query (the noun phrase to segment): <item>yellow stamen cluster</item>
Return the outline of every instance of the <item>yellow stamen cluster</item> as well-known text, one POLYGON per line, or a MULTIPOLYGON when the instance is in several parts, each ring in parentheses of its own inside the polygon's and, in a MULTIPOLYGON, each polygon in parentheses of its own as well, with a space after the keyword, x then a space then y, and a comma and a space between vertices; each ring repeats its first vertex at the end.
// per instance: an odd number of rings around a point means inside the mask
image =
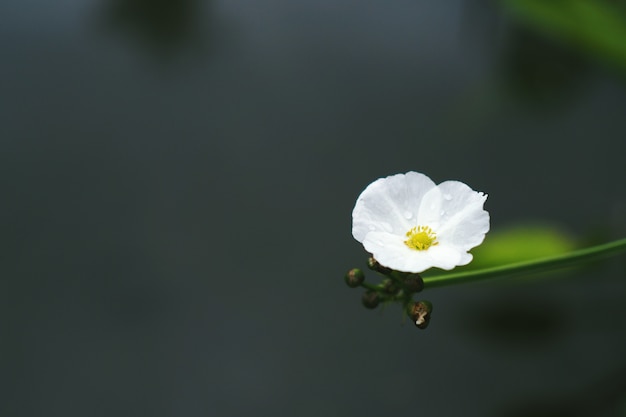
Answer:
POLYGON ((425 250, 433 246, 439 245, 436 239, 436 235, 432 229, 428 226, 417 226, 410 229, 406 234, 407 238, 404 242, 409 248, 417 250, 425 250))

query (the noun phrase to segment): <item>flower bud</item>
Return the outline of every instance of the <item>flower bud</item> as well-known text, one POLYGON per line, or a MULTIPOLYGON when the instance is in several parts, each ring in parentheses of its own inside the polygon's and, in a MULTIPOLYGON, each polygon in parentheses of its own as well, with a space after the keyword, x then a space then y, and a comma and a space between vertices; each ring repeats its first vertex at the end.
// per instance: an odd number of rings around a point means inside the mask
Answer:
POLYGON ((415 273, 411 273, 405 278, 404 283, 405 288, 409 293, 414 293, 422 291, 424 287, 424 283, 422 278, 419 274, 415 273))
POLYGON ((398 291, 398 287, 395 282, 390 279, 385 279, 382 283, 384 291, 389 294, 396 294, 398 291))
POLYGON ((409 309, 408 313, 411 318, 415 323, 416 326, 421 329, 425 329, 429 324, 432 310, 432 305, 429 301, 423 300, 413 304, 409 309))
POLYGON ((363 284, 364 279, 364 275, 362 271, 358 268, 354 268, 349 271, 346 274, 344 278, 346 283, 349 287, 354 288, 360 286, 362 282, 363 284))
POLYGON ((363 294, 362 298, 362 302, 365 307, 369 309, 373 309, 377 307, 379 303, 379 296, 377 292, 373 291, 368 291, 363 294))
POLYGON ((385 275, 389 275, 392 271, 391 269, 386 267, 382 265, 372 257, 371 256, 368 260, 368 266, 370 269, 385 275))

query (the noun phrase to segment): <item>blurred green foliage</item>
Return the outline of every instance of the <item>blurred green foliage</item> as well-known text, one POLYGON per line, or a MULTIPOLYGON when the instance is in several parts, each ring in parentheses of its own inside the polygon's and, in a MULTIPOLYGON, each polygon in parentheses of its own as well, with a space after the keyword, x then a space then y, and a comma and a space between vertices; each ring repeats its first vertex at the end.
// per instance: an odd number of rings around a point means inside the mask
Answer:
POLYGON ((517 226, 504 230, 488 233, 484 243, 472 250, 475 259, 464 269, 476 269, 509 264, 563 254, 577 248, 575 240, 555 227, 535 224, 517 226))
POLYGON ((500 0, 504 7, 513 13, 516 19, 524 22, 543 34, 557 39, 586 54, 619 68, 622 72, 626 72, 626 2, 620 0, 500 0))

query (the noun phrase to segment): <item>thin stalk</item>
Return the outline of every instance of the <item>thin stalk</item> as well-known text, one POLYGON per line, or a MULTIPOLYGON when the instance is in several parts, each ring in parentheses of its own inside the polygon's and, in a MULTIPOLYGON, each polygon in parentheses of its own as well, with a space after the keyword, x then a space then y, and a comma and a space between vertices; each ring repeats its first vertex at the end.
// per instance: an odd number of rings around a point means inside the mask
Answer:
POLYGON ((425 288, 433 288, 482 280, 491 278, 508 276, 568 267, 578 263, 604 257, 618 253, 626 250, 626 238, 615 241, 566 253, 566 254, 543 258, 536 260, 520 262, 511 264, 472 271, 445 274, 437 276, 423 278, 425 288))
POLYGON ((370 290, 378 292, 383 290, 382 286, 378 285, 374 285, 366 282, 362 282, 360 285, 360 286, 370 290))

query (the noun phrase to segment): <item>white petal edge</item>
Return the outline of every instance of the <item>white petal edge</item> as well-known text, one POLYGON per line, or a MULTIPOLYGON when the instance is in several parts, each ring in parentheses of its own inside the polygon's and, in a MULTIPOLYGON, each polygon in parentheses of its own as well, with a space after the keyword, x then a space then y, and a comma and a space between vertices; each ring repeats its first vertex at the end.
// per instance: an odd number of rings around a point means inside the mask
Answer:
POLYGON ((426 252, 412 250, 404 244, 402 237, 386 233, 378 232, 373 232, 368 234, 363 242, 365 249, 382 265, 398 271, 409 272, 422 272, 432 267, 432 261, 426 252))
POLYGON ((403 237, 383 232, 371 232, 366 237, 363 243, 366 250, 382 265, 398 271, 419 273, 431 268, 435 267, 446 270, 450 270, 457 266, 468 264, 472 259, 472 255, 465 252, 453 246, 437 245, 423 251, 414 250, 405 245, 403 237))
POLYGON ((409 172, 405 174, 398 174, 379 179, 367 186, 357 199, 352 215, 353 221, 352 234, 357 241, 363 242, 369 232, 384 232, 403 235, 412 227, 417 224, 417 216, 422 198, 428 191, 437 187, 430 178, 423 174, 415 172, 409 172))
POLYGON ((489 213, 482 208, 487 198, 485 194, 474 191, 466 184, 456 181, 445 181, 438 186, 443 196, 441 211, 440 225, 437 229, 437 237, 442 244, 455 246, 466 251, 481 244, 490 227, 490 220, 489 213))

